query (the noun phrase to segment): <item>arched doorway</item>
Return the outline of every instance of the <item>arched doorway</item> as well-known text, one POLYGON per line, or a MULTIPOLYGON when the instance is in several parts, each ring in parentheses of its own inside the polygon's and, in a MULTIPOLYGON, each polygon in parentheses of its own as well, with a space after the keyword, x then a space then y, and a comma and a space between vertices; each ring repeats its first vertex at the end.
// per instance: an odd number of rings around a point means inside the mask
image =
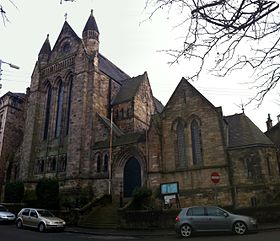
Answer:
POLYGON ((126 163, 124 167, 123 185, 124 191, 124 197, 131 197, 134 189, 137 187, 141 187, 141 167, 137 159, 133 157, 131 157, 126 163))

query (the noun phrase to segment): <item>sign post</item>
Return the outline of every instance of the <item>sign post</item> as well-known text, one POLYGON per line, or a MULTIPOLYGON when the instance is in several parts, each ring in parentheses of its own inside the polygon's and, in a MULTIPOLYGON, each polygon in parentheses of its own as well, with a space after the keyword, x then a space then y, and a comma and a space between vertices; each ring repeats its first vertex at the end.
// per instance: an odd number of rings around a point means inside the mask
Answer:
POLYGON ((217 172, 212 172, 211 175, 211 181, 214 183, 215 187, 214 189, 215 193, 215 200, 216 206, 218 202, 217 201, 217 183, 219 183, 220 179, 220 174, 217 172))
POLYGON ((163 183, 160 185, 161 195, 163 196, 164 202, 164 206, 170 208, 171 206, 170 200, 174 198, 176 198, 177 209, 178 208, 180 208, 180 204, 178 196, 179 192, 179 183, 177 182, 172 182, 168 183, 163 183))

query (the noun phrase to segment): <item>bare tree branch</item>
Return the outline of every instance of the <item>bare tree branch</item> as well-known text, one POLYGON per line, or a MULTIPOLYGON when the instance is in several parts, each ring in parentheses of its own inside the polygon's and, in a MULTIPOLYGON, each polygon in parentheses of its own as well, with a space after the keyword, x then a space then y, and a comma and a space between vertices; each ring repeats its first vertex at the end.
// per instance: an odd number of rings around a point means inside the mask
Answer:
POLYGON ((184 25, 179 26, 185 34, 185 39, 182 49, 172 50, 167 50, 174 58, 171 63, 178 63, 181 58, 189 59, 193 60, 198 59, 200 64, 195 74, 189 77, 196 80, 205 68, 205 62, 213 57, 215 60, 210 70, 214 75, 224 77, 236 70, 244 68, 250 68, 253 74, 256 93, 249 102, 256 100, 260 106, 267 93, 279 83, 280 73, 280 20, 279 5, 276 1, 262 0, 146 0, 146 9, 150 8, 153 9, 151 17, 158 11, 177 7, 185 9, 184 14, 184 25))

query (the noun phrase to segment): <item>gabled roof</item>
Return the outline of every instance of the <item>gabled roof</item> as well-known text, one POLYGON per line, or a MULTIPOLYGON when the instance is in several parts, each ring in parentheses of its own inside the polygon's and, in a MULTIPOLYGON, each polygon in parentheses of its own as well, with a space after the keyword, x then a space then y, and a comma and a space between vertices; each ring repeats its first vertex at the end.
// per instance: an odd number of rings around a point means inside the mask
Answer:
POLYGON ((49 39, 49 34, 48 34, 46 39, 42 46, 40 51, 39 54, 39 55, 44 54, 45 54, 49 55, 51 52, 51 47, 49 39))
POLYGON ((168 106, 170 102, 171 102, 173 98, 177 93, 180 88, 181 85, 185 83, 187 86, 189 88, 199 96, 200 96, 203 101, 211 107, 214 111, 218 112, 217 108, 203 95, 186 79, 183 76, 181 80, 182 81, 180 81, 170 98, 167 103, 164 107, 163 111, 165 111, 165 110, 168 106))
POLYGON ((58 37, 54 46, 53 50, 55 50, 60 41, 62 37, 62 35, 66 35, 71 36, 77 41, 81 41, 81 40, 72 28, 68 23, 66 20, 63 25, 62 29, 58 37))
POLYGON ((116 96, 113 102, 113 106, 114 105, 129 101, 133 99, 140 86, 143 81, 147 79, 147 76, 146 71, 143 75, 139 75, 139 76, 128 79, 124 81, 122 86, 120 90, 116 96))
POLYGON ((91 13, 83 30, 83 32, 90 30, 96 31, 98 34, 99 32, 95 19, 93 15, 93 10, 91 10, 91 13))
POLYGON ((128 75, 115 65, 105 57, 101 54, 99 52, 98 56, 99 64, 99 69, 108 76, 120 83, 121 83, 125 80, 131 77, 128 75))
POLYGON ((240 114, 237 114, 229 116, 224 117, 224 118, 228 124, 229 130, 229 148, 241 148, 251 146, 273 146, 273 144, 269 138, 243 113, 240 114))

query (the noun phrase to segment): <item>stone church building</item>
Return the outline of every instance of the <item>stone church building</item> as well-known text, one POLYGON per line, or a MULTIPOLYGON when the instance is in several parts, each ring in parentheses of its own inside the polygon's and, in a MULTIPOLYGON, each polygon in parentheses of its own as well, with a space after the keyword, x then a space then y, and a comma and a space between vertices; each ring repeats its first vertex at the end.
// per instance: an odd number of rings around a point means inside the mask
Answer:
POLYGON ((130 77, 99 52, 99 29, 91 11, 80 38, 66 20, 53 48, 51 47, 48 36, 42 46, 31 79, 30 91, 27 96, 26 113, 23 141, 18 159, 18 179, 24 181, 27 188, 34 188, 37 181, 43 177, 58 178, 62 193, 90 187, 95 195, 109 193, 116 197, 122 194, 130 198, 135 187, 146 186, 155 191, 164 183, 178 183, 180 206, 218 202, 221 206, 248 206, 260 204, 268 198, 271 202, 279 196, 280 172, 280 161, 276 155, 277 149, 270 139, 261 132, 244 113, 223 117, 222 107, 216 107, 211 103, 183 77, 165 107, 153 95, 147 72, 134 77, 130 77), (219 173, 220 180, 215 186, 210 177, 213 172, 219 173))

